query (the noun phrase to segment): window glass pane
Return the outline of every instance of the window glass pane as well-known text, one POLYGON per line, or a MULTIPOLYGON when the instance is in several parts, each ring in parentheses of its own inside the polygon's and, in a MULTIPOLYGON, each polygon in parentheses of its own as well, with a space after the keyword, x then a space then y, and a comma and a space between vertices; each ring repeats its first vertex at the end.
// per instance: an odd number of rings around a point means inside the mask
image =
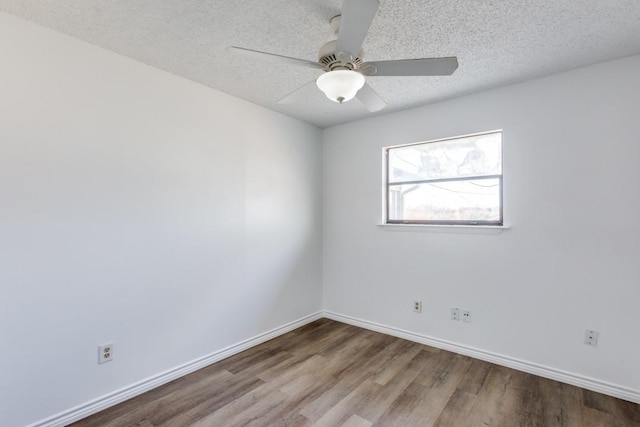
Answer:
POLYGON ((388 183, 436 179, 468 177, 473 176, 500 175, 502 171, 501 146, 501 133, 498 132, 428 143, 395 148, 389 148, 388 153, 388 183))
POLYGON ((389 208, 388 221, 409 221, 490 222, 501 223, 500 200, 500 178, 495 178, 452 181, 443 181, 431 183, 390 185, 388 197, 389 208))

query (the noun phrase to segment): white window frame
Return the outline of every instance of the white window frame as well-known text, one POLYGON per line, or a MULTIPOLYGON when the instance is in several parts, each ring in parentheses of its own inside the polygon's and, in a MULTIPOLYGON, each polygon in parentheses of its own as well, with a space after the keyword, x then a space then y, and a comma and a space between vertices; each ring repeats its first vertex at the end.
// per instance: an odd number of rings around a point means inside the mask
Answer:
POLYGON ((401 225, 424 226, 440 226, 484 227, 488 228, 497 227, 501 228, 504 227, 504 194, 503 177, 504 175, 503 164, 501 164, 501 173, 498 175, 485 175, 460 178, 425 180, 421 180, 421 182, 449 182, 459 180, 482 179, 498 179, 499 183, 499 198, 500 204, 499 208, 500 218, 496 221, 476 221, 472 220, 468 221, 452 220, 389 220, 389 213, 390 206, 389 195, 389 186, 395 183, 389 181, 389 150, 417 145, 423 145, 431 143, 456 140, 471 137, 497 133, 501 133, 501 162, 503 162, 504 141, 502 129, 476 133, 405 144, 383 147, 383 225, 389 225, 394 226, 401 225))

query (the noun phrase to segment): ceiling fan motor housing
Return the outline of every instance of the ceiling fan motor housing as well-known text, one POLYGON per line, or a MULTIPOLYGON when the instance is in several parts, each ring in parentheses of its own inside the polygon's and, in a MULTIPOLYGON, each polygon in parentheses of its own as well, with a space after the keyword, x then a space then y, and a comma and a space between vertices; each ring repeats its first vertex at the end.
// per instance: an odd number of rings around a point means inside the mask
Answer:
POLYGON ((318 55, 318 61, 325 71, 331 71, 340 69, 356 71, 363 66, 364 63, 362 59, 363 55, 362 49, 355 58, 349 55, 349 60, 345 61, 340 59, 336 49, 337 40, 333 40, 324 44, 320 49, 318 55))

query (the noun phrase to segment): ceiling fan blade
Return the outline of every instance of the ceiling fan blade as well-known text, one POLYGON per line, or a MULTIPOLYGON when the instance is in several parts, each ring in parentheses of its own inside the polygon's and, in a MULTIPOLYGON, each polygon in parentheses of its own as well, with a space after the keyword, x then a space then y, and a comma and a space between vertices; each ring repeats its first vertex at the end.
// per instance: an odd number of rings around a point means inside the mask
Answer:
POLYGON ((458 62, 456 57, 446 57, 442 58, 430 58, 368 62, 364 66, 373 65, 376 69, 375 73, 370 74, 376 76, 447 76, 452 74, 458 67, 458 62))
POLYGON ((382 110, 386 106, 385 102, 366 82, 363 87, 357 92, 356 97, 370 112, 374 112, 382 110))
POLYGON ((316 81, 312 80, 306 84, 290 93, 276 102, 279 104, 289 104, 296 103, 297 101, 309 96, 314 92, 311 92, 315 89, 316 85, 315 86, 316 81))
POLYGON ((230 46, 226 49, 231 52, 254 58, 261 60, 265 60, 279 63, 281 64, 286 63, 294 65, 305 66, 318 69, 322 69, 322 66, 318 63, 296 58, 265 52, 234 46, 230 46))
POLYGON ((336 48, 336 52, 344 52, 350 54, 355 57, 359 54, 363 43, 379 6, 379 0, 344 0, 336 48))

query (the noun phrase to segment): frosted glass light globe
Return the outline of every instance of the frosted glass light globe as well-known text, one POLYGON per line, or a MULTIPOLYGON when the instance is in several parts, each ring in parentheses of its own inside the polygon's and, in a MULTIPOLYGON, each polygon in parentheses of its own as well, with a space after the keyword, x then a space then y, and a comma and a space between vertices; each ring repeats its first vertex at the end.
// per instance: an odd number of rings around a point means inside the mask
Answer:
POLYGON ((335 102, 342 103, 351 100, 363 86, 365 82, 364 76, 357 72, 349 70, 336 70, 334 71, 327 72, 319 77, 316 82, 319 89, 322 90, 329 99, 335 102))

